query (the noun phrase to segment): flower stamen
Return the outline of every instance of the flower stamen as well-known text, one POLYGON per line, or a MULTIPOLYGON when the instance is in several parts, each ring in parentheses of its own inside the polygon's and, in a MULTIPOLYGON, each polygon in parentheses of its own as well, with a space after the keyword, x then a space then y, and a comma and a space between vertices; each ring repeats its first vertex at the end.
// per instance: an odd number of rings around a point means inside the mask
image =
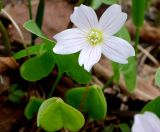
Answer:
POLYGON ((95 29, 93 29, 88 33, 87 40, 90 44, 94 46, 98 44, 102 43, 103 39, 103 35, 102 31, 95 29))

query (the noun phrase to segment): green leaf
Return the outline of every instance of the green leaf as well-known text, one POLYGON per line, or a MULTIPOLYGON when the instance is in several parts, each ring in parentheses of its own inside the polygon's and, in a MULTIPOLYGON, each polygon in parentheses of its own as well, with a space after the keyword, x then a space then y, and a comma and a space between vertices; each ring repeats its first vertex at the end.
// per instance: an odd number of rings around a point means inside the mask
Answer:
POLYGON ((136 61, 135 57, 130 57, 128 60, 128 64, 123 65, 122 67, 122 71, 124 76, 125 82, 126 85, 128 90, 131 91, 133 91, 135 89, 136 85, 137 76, 136 61))
POLYGON ((83 70, 85 69, 79 66, 78 65, 76 69, 76 66, 74 70, 70 70, 67 72, 70 77, 74 80, 79 83, 84 84, 88 83, 92 78, 91 74, 85 70, 83 70))
POLYGON ((54 97, 49 99, 48 99, 44 101, 40 107, 39 112, 38 110, 37 122, 37 126, 42 128, 47 131, 57 131, 64 127, 65 128, 71 131, 77 131, 83 126, 85 121, 83 115, 77 110, 67 104, 63 102, 63 100, 59 98, 54 97))
POLYGON ((23 27, 27 30, 41 38, 46 42, 48 43, 55 44, 55 42, 47 38, 41 31, 35 22, 36 21, 30 20, 28 20, 28 21, 24 23, 23 27))
POLYGON ((140 27, 143 25, 144 21, 145 10, 146 4, 146 0, 132 0, 132 18, 135 25, 135 26, 140 27))
POLYGON ((119 83, 120 75, 120 64, 116 63, 117 62, 112 62, 112 67, 114 75, 113 76, 113 80, 117 85, 119 83))
POLYGON ((25 94, 20 88, 17 84, 12 84, 8 91, 9 95, 8 93, 8 99, 12 102, 17 103, 21 102, 21 100, 25 95, 25 94))
POLYGON ((51 49, 51 47, 47 44, 41 43, 43 44, 39 44, 32 46, 31 46, 26 49, 24 49, 14 54, 13 56, 15 59, 19 59, 30 55, 38 55, 42 54, 51 49))
POLYGON ((66 99, 68 103, 77 109, 82 109, 83 112, 87 112, 90 116, 91 117, 98 120, 100 119, 104 119, 106 115, 107 111, 107 105, 106 100, 102 91, 102 89, 97 86, 93 85, 95 86, 85 87, 83 87, 71 89, 67 91, 66 95, 66 99), (97 108, 99 109, 94 109, 97 108))
MULTIPOLYGON (((91 79, 91 74, 84 70, 84 68, 79 66, 78 61, 78 53, 76 56, 75 54, 71 55, 59 55, 52 53, 55 59, 56 63, 58 66, 59 72, 63 73, 65 72, 70 76, 76 81, 83 84, 88 83, 91 79)), ((52 49, 54 44, 55 44, 55 42, 48 39, 41 31, 33 20, 30 20, 28 21, 23 25, 26 29, 34 34, 35 34, 43 39, 48 46, 49 44, 51 49, 52 49)))
POLYGON ((101 88, 100 88, 96 86, 92 86, 89 91, 88 94, 87 102, 89 114, 92 118, 97 119, 104 119, 106 117, 107 109, 107 103, 104 95, 101 88), (97 108, 99 109, 94 109, 97 108))
POLYGON ((155 75, 155 85, 159 87, 160 87, 160 68, 158 68, 155 75))
POLYGON ((150 0, 146 0, 145 5, 145 9, 148 9, 149 8, 152 1, 150 0))
POLYGON ((41 79, 47 76, 53 69, 55 65, 55 63, 52 51, 48 52, 47 52, 39 56, 34 57, 30 59, 23 63, 21 67, 20 66, 20 71, 21 75, 25 80, 32 81, 36 81, 41 79))
POLYGON ((121 132, 131 132, 130 127, 129 128, 128 124, 124 123, 120 124, 119 126, 121 130, 121 132))
POLYGON ((111 5, 119 2, 117 1, 119 0, 101 0, 104 4, 111 5))
POLYGON ((33 97, 30 98, 30 100, 25 109, 24 112, 25 117, 29 120, 32 119, 35 113, 38 113, 39 108, 42 103, 44 100, 42 98, 38 98, 33 96, 33 97))
POLYGON ((55 54, 55 60, 59 70, 59 72, 64 73, 64 72, 68 74, 72 79, 82 84, 84 84, 88 83, 91 79, 91 74, 85 70, 84 69, 83 67, 79 66, 78 61, 78 54, 65 55, 61 55, 55 54))
POLYGON ((130 35, 126 27, 124 26, 118 31, 120 32, 116 33, 116 36, 124 39, 130 43, 131 41, 130 35))
MULTIPOLYGON (((37 8, 36 19, 36 23, 40 29, 41 29, 43 21, 44 12, 45 4, 45 0, 39 0, 38 9, 37 8)), ((36 35, 32 35, 32 40, 35 40, 36 39, 36 35)))
POLYGON ((158 97, 156 98, 145 105, 141 111, 142 112, 149 111, 154 113, 158 116, 160 117, 160 97, 158 97))
POLYGON ((112 124, 110 125, 105 127, 102 131, 103 132, 113 132, 115 126, 112 124))
POLYGON ((88 107, 86 102, 88 97, 88 93, 90 88, 86 87, 80 87, 78 88, 74 88, 67 91, 66 95, 66 99, 67 103, 74 107, 74 108, 78 109, 82 109, 83 112, 87 112, 88 110, 87 106, 88 107))
POLYGON ((100 0, 92 0, 90 4, 90 5, 93 9, 97 9, 102 5, 102 1, 100 0))
MULTIPOLYGON (((136 61, 135 57, 130 57, 128 60, 128 64, 123 65, 121 64, 117 65, 119 64, 112 64, 112 68, 114 72, 114 78, 116 79, 116 83, 117 82, 119 78, 118 78, 120 73, 119 72, 119 71, 123 73, 125 81, 125 83, 127 87, 127 88, 129 91, 133 91, 134 90, 136 86, 137 72, 136 65, 136 61)), ((128 31, 126 27, 123 27, 116 35, 116 36, 124 39, 129 42, 131 41, 131 39, 128 31)))
POLYGON ((39 3, 36 16, 36 23, 40 29, 41 29, 43 21, 44 12, 45 4, 45 0, 39 0, 39 3))
POLYGON ((20 102, 22 98, 25 94, 21 89, 18 89, 14 91, 8 95, 8 99, 13 102, 15 103, 19 103, 20 102))

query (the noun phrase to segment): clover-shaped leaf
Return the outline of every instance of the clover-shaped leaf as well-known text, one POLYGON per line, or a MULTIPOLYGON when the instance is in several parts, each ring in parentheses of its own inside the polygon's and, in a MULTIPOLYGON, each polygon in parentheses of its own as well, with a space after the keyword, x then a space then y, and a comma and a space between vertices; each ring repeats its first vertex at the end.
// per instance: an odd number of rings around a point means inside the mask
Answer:
POLYGON ((67 90, 66 98, 67 102, 74 107, 78 109, 80 109, 84 112, 87 112, 90 116, 91 117, 98 120, 99 119, 104 119, 106 115, 107 111, 107 103, 104 95, 102 91, 102 89, 95 85, 88 87, 83 87, 71 89, 68 92, 67 90), (97 108, 99 109, 96 109, 97 108))
POLYGON ((38 44, 28 47, 27 48, 20 51, 14 54, 13 56, 15 59, 19 59, 27 56, 34 55, 39 55, 44 54, 44 53, 49 51, 49 50, 53 48, 53 45, 48 44, 44 43, 40 43, 42 44, 38 44))
POLYGON ((24 63, 22 65, 20 69, 21 76, 26 80, 31 81, 36 81, 42 79, 44 77, 45 77, 53 70, 55 63, 52 52, 47 52, 39 56, 34 57, 28 60, 24 63))
MULTIPOLYGON (((128 64, 120 64, 113 62, 112 61, 112 66, 114 74, 114 77, 113 78, 116 83, 120 82, 119 81, 120 75, 121 72, 123 74, 126 86, 129 91, 133 91, 135 89, 136 85, 137 74, 136 67, 136 61, 135 57, 130 57, 128 60, 128 64)), ((131 39, 128 31, 126 27, 122 27, 121 30, 115 35, 117 36, 126 40, 126 41, 131 42, 131 39)))
POLYGON ((83 116, 79 111, 67 104, 63 102, 63 100, 59 98, 54 97, 49 99, 48 99, 44 101, 40 107, 39 112, 38 110, 37 122, 37 126, 42 128, 47 131, 56 131, 62 128, 69 129, 67 130, 73 131, 77 131, 83 126, 85 121, 83 116))
POLYGON ((59 55, 55 54, 55 59, 56 63, 58 66, 59 72, 64 73, 64 72, 68 74, 68 76, 69 76, 76 81, 82 84, 88 83, 91 79, 91 74, 85 70, 84 69, 83 67, 79 66, 78 61, 78 54, 64 55, 59 55))
MULTIPOLYGON (((62 55, 54 54, 54 52, 52 52, 55 61, 58 67, 59 72, 63 74, 63 73, 67 73, 67 75, 71 77, 74 80, 80 83, 84 83, 82 84, 88 83, 91 79, 91 74, 86 71, 85 71, 83 67, 79 66, 78 61, 78 54, 66 55, 62 55)), ((46 45, 48 50, 52 50, 53 47, 55 43, 55 41, 48 39, 33 20, 28 20, 30 21, 25 22, 23 26, 24 26, 25 29, 31 32, 41 38, 46 45)), ((38 47, 33 47, 30 49, 27 50, 30 51, 34 54, 35 54, 40 51, 39 50, 40 47, 36 46, 38 47)), ((25 52, 20 52, 19 54, 15 55, 18 58, 20 58, 24 56, 25 55, 27 55, 23 53, 25 52)), ((31 81, 37 79, 30 79, 31 81)), ((36 77, 34 78, 38 78, 38 79, 40 78, 36 77)), ((43 47, 42 49, 44 49, 43 47)))

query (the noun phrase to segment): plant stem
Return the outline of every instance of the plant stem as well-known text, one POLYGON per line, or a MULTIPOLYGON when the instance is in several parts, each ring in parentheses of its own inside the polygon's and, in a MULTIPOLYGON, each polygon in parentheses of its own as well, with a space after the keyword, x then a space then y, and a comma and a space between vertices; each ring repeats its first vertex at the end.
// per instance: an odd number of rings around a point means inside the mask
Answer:
MULTIPOLYGON (((33 18, 32 13, 32 5, 31 0, 28 0, 28 4, 29 16, 30 20, 34 19, 33 18)), ((33 40, 33 36, 34 36, 31 32, 31 45, 33 45, 34 41, 33 40)))
POLYGON ((0 13, 3 6, 3 2, 2 1, 4 0, 0 0, 0 13))
POLYGON ((48 98, 50 98, 55 90, 55 89, 59 82, 63 74, 59 72, 57 77, 51 89, 51 90, 48 95, 48 98))
POLYGON ((135 46, 134 44, 135 48, 135 51, 137 57, 138 47, 140 36, 140 27, 136 27, 135 42, 135 46))
POLYGON ((114 77, 112 77, 114 76, 110 77, 104 85, 102 89, 104 91, 105 88, 109 86, 112 82, 114 77))
POLYGON ((11 48, 9 38, 6 30, 2 22, 0 20, 0 31, 2 35, 2 38, 5 48, 6 51, 9 56, 11 55, 11 48))
POLYGON ((33 18, 32 15, 32 9, 31 0, 28 0, 28 4, 29 14, 29 18, 32 19, 33 18))
POLYGON ((77 4, 76 5, 76 6, 80 6, 80 5, 85 3, 87 1, 85 0, 79 0, 77 4))
MULTIPOLYGON (((41 29, 43 21, 44 12, 45 6, 45 0, 39 0, 38 8, 37 11, 36 16, 36 20, 35 21, 39 28, 41 29)), ((38 37, 34 34, 32 34, 32 40, 31 45, 34 45, 35 39, 38 37)))

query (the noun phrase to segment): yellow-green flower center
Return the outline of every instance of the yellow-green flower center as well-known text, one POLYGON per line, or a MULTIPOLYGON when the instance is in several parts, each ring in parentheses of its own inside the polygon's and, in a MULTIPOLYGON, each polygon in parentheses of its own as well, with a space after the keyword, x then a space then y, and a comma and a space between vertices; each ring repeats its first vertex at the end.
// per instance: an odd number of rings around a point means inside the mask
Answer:
POLYGON ((101 44, 103 40, 103 35, 102 31, 95 29, 91 29, 93 30, 90 30, 89 34, 88 32, 87 40, 90 44, 94 46, 98 44, 101 44))

